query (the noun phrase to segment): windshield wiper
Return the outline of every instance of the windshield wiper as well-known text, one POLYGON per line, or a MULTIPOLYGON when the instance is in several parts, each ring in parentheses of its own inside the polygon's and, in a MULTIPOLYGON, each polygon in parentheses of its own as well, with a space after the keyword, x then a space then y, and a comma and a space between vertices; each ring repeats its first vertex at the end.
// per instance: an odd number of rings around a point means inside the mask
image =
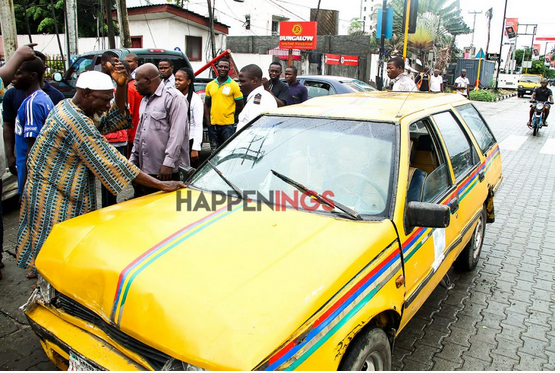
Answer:
POLYGON ((277 177, 295 188, 301 192, 306 194, 317 199, 319 202, 332 208, 336 208, 343 212, 347 215, 356 220, 363 220, 363 218, 354 210, 344 205, 333 200, 327 200, 320 194, 311 190, 303 185, 293 180, 288 177, 277 172, 271 169, 271 172, 277 177))
POLYGON ((210 166, 222 179, 227 185, 229 185, 242 201, 244 199, 243 192, 223 175, 221 171, 219 171, 208 159, 208 162, 207 162, 210 166))

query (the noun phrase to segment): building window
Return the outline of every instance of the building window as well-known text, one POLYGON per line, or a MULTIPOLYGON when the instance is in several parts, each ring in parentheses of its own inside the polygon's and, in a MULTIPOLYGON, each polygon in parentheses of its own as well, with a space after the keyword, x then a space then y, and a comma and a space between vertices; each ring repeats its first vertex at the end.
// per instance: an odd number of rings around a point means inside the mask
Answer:
POLYGON ((279 35, 279 21, 274 21, 273 19, 271 26, 271 32, 273 36, 279 35))
POLYGON ((131 36, 131 47, 134 48, 143 48, 143 36, 131 36))
POLYGON ((187 57, 192 61, 202 61, 202 37, 186 36, 186 49, 185 47, 187 57))

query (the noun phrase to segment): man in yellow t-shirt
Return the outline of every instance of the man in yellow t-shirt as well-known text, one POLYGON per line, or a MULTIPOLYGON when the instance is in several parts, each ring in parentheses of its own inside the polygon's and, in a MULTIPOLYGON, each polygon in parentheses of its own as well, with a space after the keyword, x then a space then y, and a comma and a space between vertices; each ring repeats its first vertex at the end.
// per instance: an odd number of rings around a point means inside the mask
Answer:
POLYGON ((229 77, 230 63, 228 59, 224 58, 219 60, 217 65, 218 77, 206 85, 204 112, 206 120, 209 125, 208 133, 212 152, 213 152, 235 133, 235 115, 239 114, 243 108, 243 97, 238 84, 229 77))

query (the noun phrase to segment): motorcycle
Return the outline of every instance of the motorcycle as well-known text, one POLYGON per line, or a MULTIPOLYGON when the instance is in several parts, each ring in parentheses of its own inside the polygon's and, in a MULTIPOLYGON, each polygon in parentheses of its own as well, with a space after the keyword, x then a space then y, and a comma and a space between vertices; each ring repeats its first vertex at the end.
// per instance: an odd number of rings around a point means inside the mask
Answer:
POLYGON ((549 102, 541 102, 543 101, 538 102, 534 100, 531 101, 531 107, 534 107, 534 112, 531 121, 530 127, 533 131, 533 136, 536 136, 539 130, 542 128, 544 119, 544 111, 547 104, 552 104, 549 102))

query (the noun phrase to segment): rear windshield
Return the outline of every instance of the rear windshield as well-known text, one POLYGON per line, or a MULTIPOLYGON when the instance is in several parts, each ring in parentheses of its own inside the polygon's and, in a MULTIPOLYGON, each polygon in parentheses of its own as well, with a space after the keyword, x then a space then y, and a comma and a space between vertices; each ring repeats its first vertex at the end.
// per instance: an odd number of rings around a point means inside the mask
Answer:
POLYGON ((169 55, 163 54, 152 53, 148 54, 140 54, 138 57, 139 66, 145 63, 152 63, 157 67, 161 59, 169 59, 173 63, 174 71, 175 72, 181 68, 185 67, 192 68, 190 64, 184 57, 177 55, 169 55))

